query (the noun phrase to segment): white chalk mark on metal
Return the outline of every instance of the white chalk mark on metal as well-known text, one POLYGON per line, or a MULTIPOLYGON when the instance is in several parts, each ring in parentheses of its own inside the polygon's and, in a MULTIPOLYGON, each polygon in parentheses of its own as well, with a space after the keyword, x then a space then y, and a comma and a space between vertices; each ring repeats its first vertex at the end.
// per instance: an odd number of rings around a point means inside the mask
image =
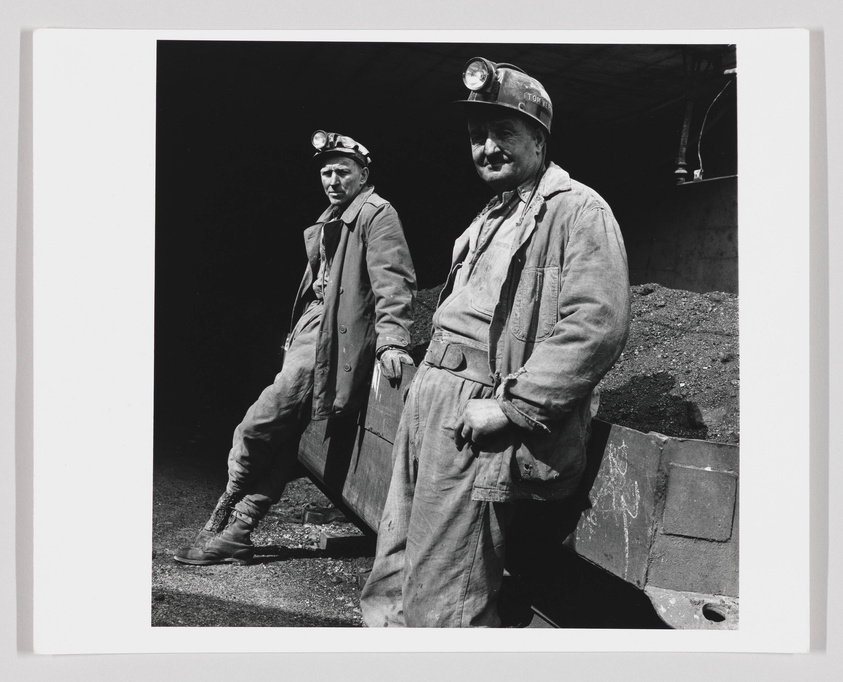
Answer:
POLYGON ((374 390, 374 394, 375 400, 380 400, 380 389, 381 367, 379 361, 375 361, 373 373, 372 378, 372 387, 374 390))
POLYGON ((592 495, 592 508, 586 517, 582 528, 591 540, 600 525, 600 519, 609 518, 617 527, 622 521, 624 537, 624 578, 627 578, 629 563, 629 519, 637 519, 640 503, 640 494, 637 480, 628 481, 626 477, 628 470, 627 444, 622 440, 620 447, 610 442, 606 451, 606 455, 592 495))

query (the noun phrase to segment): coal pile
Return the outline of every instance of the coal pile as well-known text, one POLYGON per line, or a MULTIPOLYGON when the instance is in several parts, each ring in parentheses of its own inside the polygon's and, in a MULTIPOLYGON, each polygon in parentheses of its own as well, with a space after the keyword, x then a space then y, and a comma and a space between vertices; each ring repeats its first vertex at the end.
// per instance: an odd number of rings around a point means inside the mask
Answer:
MULTIPOLYGON (((632 286, 632 317, 630 335, 625 350, 616 364, 600 384, 600 406, 597 418, 644 432, 656 432, 669 436, 707 440, 732 444, 739 444, 739 364, 738 295, 721 292, 698 293, 666 288, 655 283, 632 286)), ((419 363, 430 336, 430 321, 442 286, 418 292, 415 315, 413 358, 419 363)))

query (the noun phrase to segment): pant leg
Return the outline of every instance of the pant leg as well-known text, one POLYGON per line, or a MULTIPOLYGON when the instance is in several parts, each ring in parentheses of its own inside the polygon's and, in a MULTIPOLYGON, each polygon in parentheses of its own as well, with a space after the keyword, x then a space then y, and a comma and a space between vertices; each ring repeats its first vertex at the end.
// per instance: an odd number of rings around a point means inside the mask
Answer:
POLYGON ((405 407, 402 413, 393 448, 393 470, 382 516, 378 529, 376 557, 371 574, 361 594, 361 609, 364 621, 370 627, 405 627, 402 598, 405 554, 409 518, 415 481, 415 454, 414 441, 417 430, 416 425, 417 402, 413 390, 414 383, 411 387, 405 407))
POLYGON ((281 496, 296 467, 299 437, 310 419, 316 346, 323 305, 315 305, 303 314, 296 326, 293 339, 286 354, 282 370, 248 410, 241 423, 236 427, 228 460, 228 478, 227 491, 242 498, 235 507, 237 511, 259 520, 281 496))
POLYGON ((506 523, 510 505, 471 501, 476 462, 470 446, 457 450, 453 440, 454 423, 468 399, 489 397, 491 389, 459 378, 443 370, 423 367, 416 376, 404 410, 395 450, 393 475, 379 532, 378 547, 372 573, 361 598, 364 620, 368 626, 449 627, 496 626, 500 623, 496 607, 503 571, 506 523))

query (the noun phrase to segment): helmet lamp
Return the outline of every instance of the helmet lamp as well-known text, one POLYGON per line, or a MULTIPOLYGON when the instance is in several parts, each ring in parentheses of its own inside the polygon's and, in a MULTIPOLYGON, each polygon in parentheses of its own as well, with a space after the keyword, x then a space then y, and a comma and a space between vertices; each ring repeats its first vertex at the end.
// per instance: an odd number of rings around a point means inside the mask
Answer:
POLYGON ((317 158, 327 154, 339 154, 351 157, 356 160, 364 167, 368 167, 371 163, 371 157, 367 148, 352 138, 348 136, 332 132, 327 132, 323 130, 318 130, 311 136, 311 142, 313 146, 317 151, 315 157, 317 158))
POLYGON ((542 84, 515 65, 508 63, 496 63, 482 57, 474 57, 467 62, 462 75, 463 83, 469 91, 467 98, 457 103, 471 107, 497 107, 515 111, 539 124, 550 134, 553 112, 550 97, 542 84))
POLYGON ((469 61, 464 70, 463 75, 463 82, 468 89, 476 92, 488 88, 494 79, 495 71, 494 65, 489 60, 482 58, 476 58, 469 61))
POLYGON ((322 150, 326 146, 328 142, 328 134, 322 130, 318 130, 313 133, 311 140, 313 147, 318 150, 322 150))

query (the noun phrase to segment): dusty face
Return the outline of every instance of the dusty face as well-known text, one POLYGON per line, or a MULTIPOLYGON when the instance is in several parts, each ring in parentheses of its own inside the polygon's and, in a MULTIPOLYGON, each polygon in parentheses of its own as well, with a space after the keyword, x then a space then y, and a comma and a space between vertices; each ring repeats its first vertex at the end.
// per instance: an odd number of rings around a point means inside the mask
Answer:
POLYGON ((514 189, 537 172, 542 162, 542 153, 544 145, 544 138, 542 134, 517 115, 497 114, 492 116, 474 117, 469 119, 468 126, 472 156, 478 175, 497 193, 514 189))
POLYGON ((325 160, 320 172, 323 188, 332 205, 343 207, 352 201, 366 184, 368 177, 368 169, 364 168, 353 159, 340 155, 334 155, 325 160))

